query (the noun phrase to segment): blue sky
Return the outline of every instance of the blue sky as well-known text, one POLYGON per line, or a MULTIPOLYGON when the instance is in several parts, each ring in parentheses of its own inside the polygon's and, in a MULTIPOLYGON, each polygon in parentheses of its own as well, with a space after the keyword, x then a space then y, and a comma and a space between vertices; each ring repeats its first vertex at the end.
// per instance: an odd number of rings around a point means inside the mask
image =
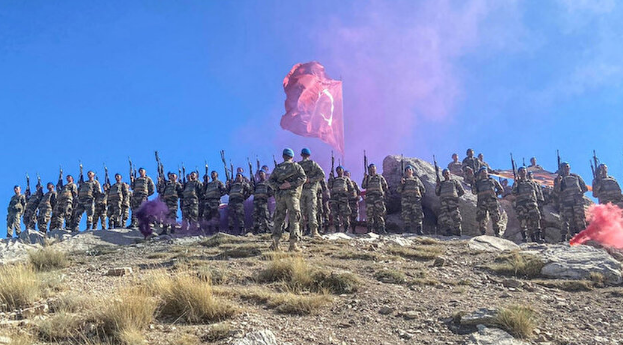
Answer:
MULTIPOLYGON (((127 156, 156 178, 153 150, 159 150, 166 169, 176 170, 181 161, 189 168, 202 167, 205 159, 222 174, 218 151, 223 148, 238 166, 245 163, 246 157, 258 155, 266 163, 285 146, 311 147, 315 157, 326 165, 330 148, 316 140, 298 137, 278 127, 285 99, 281 82, 294 63, 316 60, 324 64, 329 75, 344 82, 346 152, 345 163, 360 177, 361 152, 367 148, 373 161, 380 162, 387 153, 430 158, 434 153, 444 163, 453 151, 463 156, 467 146, 483 153, 493 167, 508 168, 510 151, 518 158, 536 156, 544 167, 554 169, 556 148, 589 183, 591 179, 588 163, 594 148, 616 178, 622 178, 623 77, 623 5, 613 0, 503 1, 194 1, 181 2, 113 1, 97 4, 81 1, 6 1, 0 4, 0 120, 2 152, 0 200, 9 201, 14 183, 23 185, 25 173, 40 173, 44 181, 56 181, 60 164, 67 173, 77 174, 79 162, 103 175, 103 163, 127 177, 127 156)), ((3 220, 6 214, 4 206, 0 211, 3 220)))

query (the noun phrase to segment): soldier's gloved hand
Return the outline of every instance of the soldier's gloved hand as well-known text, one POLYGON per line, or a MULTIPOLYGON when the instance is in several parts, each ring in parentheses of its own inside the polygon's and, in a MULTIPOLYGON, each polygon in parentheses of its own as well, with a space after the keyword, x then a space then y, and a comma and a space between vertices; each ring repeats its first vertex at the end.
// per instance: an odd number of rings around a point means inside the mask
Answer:
POLYGON ((286 181, 280 185, 280 189, 285 190, 285 189, 289 189, 291 187, 291 183, 290 185, 289 181, 286 181))

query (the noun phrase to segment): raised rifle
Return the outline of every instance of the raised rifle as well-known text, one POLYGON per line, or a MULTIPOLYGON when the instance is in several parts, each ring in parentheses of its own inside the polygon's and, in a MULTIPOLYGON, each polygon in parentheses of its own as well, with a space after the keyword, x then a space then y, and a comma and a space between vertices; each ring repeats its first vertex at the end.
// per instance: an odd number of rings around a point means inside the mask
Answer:
POLYGON ((29 175, 30 174, 26 173, 26 187, 25 191, 26 197, 29 197, 31 193, 30 186, 30 180, 29 175))
POLYGON ((178 181, 181 182, 182 180, 182 171, 179 165, 178 166, 178 177, 179 177, 178 181))
POLYGON ((258 156, 256 154, 256 160, 257 172, 258 174, 261 168, 260 167, 260 161, 258 156))
POLYGON ((368 161, 365 149, 363 153, 364 170, 364 175, 367 175, 368 167, 368 161))
POLYGON ((230 158, 230 165, 231 179, 234 180, 236 175, 235 175, 232 161, 231 160, 230 158))
POLYGON ((597 177, 596 172, 596 170, 593 164, 593 160, 590 160, 589 163, 590 165, 593 178, 594 179, 598 178, 597 177))
POLYGON ((186 172, 185 167, 183 161, 182 164, 182 181, 183 185, 186 185, 187 181, 186 176, 186 172))
POLYGON ((163 181, 165 181, 164 170, 163 165, 159 157, 158 151, 156 149, 155 153, 155 157, 157 164, 158 178, 163 181))
POLYGON ((273 155, 273 159, 275 168, 276 168, 278 164, 276 158, 275 160, 275 155, 273 155))
POLYGON ((209 167, 207 161, 208 160, 204 160, 205 166, 204 182, 205 184, 209 183, 209 167))
POLYGON ((334 166, 335 162, 334 153, 335 152, 331 151, 331 165, 330 176, 333 177, 334 177, 335 173, 334 175, 334 166))
POLYGON ((79 182, 82 183, 84 182, 83 170, 83 166, 80 160, 79 163, 79 170, 80 174, 79 178, 79 182))
POLYGON ((522 157, 522 159, 523 167, 526 168, 526 166, 525 157, 522 157))
POLYGON ((111 185, 108 172, 108 169, 105 163, 103 165, 105 173, 105 186, 106 186, 110 187, 111 185))
POLYGON ((41 178, 38 172, 36 173, 37 179, 37 183, 36 188, 38 189, 42 188, 41 178))
POLYGON ((404 156, 402 153, 401 155, 400 167, 401 169, 401 176, 404 176, 404 169, 405 171, 404 162, 404 156))
POLYGON ((600 172, 599 169, 599 160, 596 155, 596 151, 594 149, 593 152, 593 159, 595 170, 596 177, 598 177, 597 174, 598 176, 600 172))
POLYGON ((249 158, 247 157, 248 164, 249 168, 249 176, 250 180, 249 180, 252 187, 254 186, 255 180, 252 169, 252 164, 249 158))
POLYGON ((433 155, 434 166, 435 168, 436 178, 436 182, 439 183, 441 182, 441 179, 439 173, 439 168, 436 159, 435 155, 433 155))
POLYGON ((135 178, 135 176, 133 164, 130 157, 128 157, 129 165, 129 174, 130 182, 133 183, 135 178))
POLYGON ((512 153, 510 153, 512 167, 514 179, 516 182, 517 178, 517 173, 515 161, 514 161, 512 153))
POLYGON ((224 150, 221 150, 220 153, 222 162, 224 166, 225 173, 225 177, 226 181, 230 180, 230 177, 226 162, 224 150))
POLYGON ((558 148, 556 151, 557 157, 557 164, 558 168, 557 173, 560 174, 561 164, 561 160, 558 148))

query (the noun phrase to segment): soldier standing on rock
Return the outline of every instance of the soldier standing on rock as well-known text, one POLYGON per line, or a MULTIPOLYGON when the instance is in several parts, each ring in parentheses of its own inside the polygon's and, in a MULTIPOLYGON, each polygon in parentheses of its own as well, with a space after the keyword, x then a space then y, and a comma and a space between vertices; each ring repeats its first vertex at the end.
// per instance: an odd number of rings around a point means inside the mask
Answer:
POLYGON ((107 192, 99 192, 95 198, 95 204, 92 229, 96 231, 98 222, 102 223, 101 224, 101 229, 104 230, 106 229, 107 207, 107 192))
POLYGON ((349 206, 351 210, 350 223, 351 229, 353 234, 355 234, 356 224, 357 226, 357 220, 359 216, 359 200, 361 195, 361 191, 359 186, 351 177, 350 173, 347 169, 344 173, 351 181, 354 191, 354 195, 349 198, 349 206))
POLYGON ((37 217, 38 230, 43 233, 46 233, 48 224, 53 209, 56 204, 56 200, 57 196, 54 186, 53 182, 48 182, 46 186, 48 191, 44 194, 39 202, 38 206, 38 219, 37 217))
POLYGON ((405 225, 405 232, 413 232, 412 226, 415 225, 415 232, 419 235, 423 235, 422 229, 423 213, 421 202, 422 197, 426 191, 425 187, 419 178, 413 174, 414 169, 410 164, 404 169, 405 177, 402 178, 398 191, 401 195, 402 218, 405 225))
POLYGON ((322 168, 314 161, 310 159, 311 151, 307 148, 303 148, 301 152, 302 160, 298 164, 302 167, 305 172, 307 179, 303 186, 301 198, 301 209, 302 213, 301 220, 301 229, 305 229, 307 225, 309 229, 311 237, 319 237, 317 217, 318 208, 317 199, 317 194, 319 190, 319 182, 325 178, 325 174, 322 168))
POLYGON ((209 231, 218 231, 220 227, 219 222, 219 209, 221 197, 227 193, 226 188, 222 181, 218 180, 218 173, 215 171, 211 171, 211 176, 212 180, 205 185, 203 191, 203 196, 205 208, 203 214, 204 219, 208 224, 209 231))
POLYGON ((385 219, 384 219, 386 211, 385 200, 385 195, 388 190, 388 185, 386 179, 381 175, 377 173, 376 167, 373 163, 368 166, 368 172, 364 176, 361 187, 365 190, 366 214, 368 232, 374 231, 380 234, 386 234, 387 232, 385 228, 385 219))
POLYGON ((449 163, 447 167, 451 174, 459 176, 463 176, 464 174, 462 167, 462 163, 460 162, 459 161, 459 157, 457 153, 453 153, 452 156, 452 162, 449 163))
POLYGON ((25 197, 27 201, 25 209, 23 216, 23 220, 26 230, 35 229, 37 216, 37 208, 40 201, 43 195, 43 187, 38 183, 36 187, 36 192, 31 195, 28 186, 26 190, 25 197))
POLYGON ((79 231, 79 224, 83 214, 85 211, 87 215, 86 226, 87 230, 91 229, 93 223, 94 207, 94 198, 101 193, 102 193, 99 181, 95 180, 95 173, 92 171, 88 171, 87 174, 88 179, 84 182, 82 174, 80 177, 78 192, 78 202, 73 217, 73 222, 71 227, 73 232, 79 231))
POLYGON ((564 242, 570 237, 585 229, 586 227, 586 221, 584 205, 584 194, 588 189, 582 178, 578 175, 570 173, 570 166, 566 161, 561 164, 561 170, 555 185, 555 192, 559 195, 560 212, 562 220, 561 237, 561 241, 564 242))
POLYGON ((340 219, 341 217, 341 222, 344 226, 344 232, 347 234, 350 223, 350 218, 351 210, 349 204, 349 199, 353 196, 355 192, 350 179, 344 175, 344 169, 341 165, 336 168, 337 177, 336 177, 331 174, 328 180, 328 185, 331 195, 330 204, 331 208, 331 212, 333 215, 333 223, 335 228, 335 232, 339 232, 340 224, 340 219))
POLYGON ((540 242, 541 238, 541 233, 540 224, 541 214, 538 207, 539 194, 541 194, 540 187, 533 182, 527 179, 526 168, 520 167, 517 172, 518 176, 513 185, 512 190, 512 194, 516 197, 515 202, 515 210, 520 223, 522 240, 523 242, 527 242, 527 234, 532 242, 540 242))
POLYGON ((108 223, 108 228, 110 229, 124 227, 127 220, 127 206, 124 210, 124 205, 129 205, 130 193, 128 184, 122 181, 122 175, 118 173, 115 176, 115 183, 109 186, 105 183, 104 190, 107 194, 107 201, 108 207, 107 211, 108 223))
POLYGON ((178 208, 178 203, 180 198, 183 194, 183 189, 181 184, 177 180, 177 175, 172 172, 168 172, 167 176, 169 180, 159 179, 159 191, 162 199, 165 203, 168 209, 167 218, 164 222, 163 227, 162 234, 169 234, 173 232, 176 224, 178 208))
POLYGON ((21 187, 17 185, 14 188, 14 194, 10 200, 7 211, 7 238, 13 238, 13 231, 15 230, 17 236, 19 237, 21 233, 21 217, 23 212, 26 205, 26 200, 25 196, 21 192, 21 187))
POLYGON ((451 178, 451 173, 448 169, 444 169, 442 173, 444 180, 438 180, 436 184, 435 194, 440 198, 440 211, 438 219, 438 225, 440 228, 441 232, 448 236, 452 235, 461 236, 462 230, 462 226, 461 225, 462 219, 459 208, 459 198, 465 194, 464 190, 461 183, 451 178))
POLYGON ((72 175, 67 175, 66 178, 67 183, 63 185, 62 174, 61 174, 57 183, 57 192, 58 194, 56 206, 53 212, 50 226, 51 230, 61 229, 65 222, 65 227, 70 228, 72 223, 71 220, 72 219, 73 201, 77 196, 78 192, 72 175))
POLYGON ((488 219, 488 214, 491 217, 493 230, 496 237, 500 237, 500 214, 497 196, 503 194, 503 189, 498 181, 490 177, 486 167, 481 167, 478 174, 478 178, 473 185, 472 192, 477 195, 477 213, 476 220, 478 221, 481 234, 485 236, 488 219))
POLYGON ((134 178, 133 179, 131 175, 131 181, 132 195, 130 201, 130 205, 132 212, 131 219, 131 223, 130 227, 135 229, 138 228, 137 218, 135 213, 138 211, 143 202, 147 201, 149 196, 153 195, 155 191, 155 185, 152 179, 146 175, 146 171, 143 167, 138 169, 139 176, 134 178))
POLYGON ((466 154, 467 156, 463 159, 462 164, 462 169, 464 174, 465 180, 468 184, 473 185, 475 181, 475 174, 478 174, 480 167, 480 163, 478 159, 474 156, 474 152, 471 148, 466 150, 466 154))
POLYGON ((237 222, 239 229, 239 234, 241 235, 245 234, 245 223, 244 202, 251 194, 251 188, 244 178, 241 172, 237 172, 234 180, 227 182, 227 194, 229 195, 228 208, 228 226, 230 233, 232 233, 237 222))
POLYGON ((598 199, 599 204, 604 204, 611 203, 620 207, 622 207, 622 201, 623 197, 620 186, 614 177, 608 175, 608 167, 604 164, 600 164, 596 172, 597 176, 593 181, 592 186, 592 192, 594 197, 598 199))
POLYGON ((273 196, 273 192, 266 179, 266 174, 264 170, 259 170, 257 174, 258 180, 253 185, 253 212, 252 216, 253 220, 253 234, 268 233, 270 217, 268 206, 268 199, 273 196))

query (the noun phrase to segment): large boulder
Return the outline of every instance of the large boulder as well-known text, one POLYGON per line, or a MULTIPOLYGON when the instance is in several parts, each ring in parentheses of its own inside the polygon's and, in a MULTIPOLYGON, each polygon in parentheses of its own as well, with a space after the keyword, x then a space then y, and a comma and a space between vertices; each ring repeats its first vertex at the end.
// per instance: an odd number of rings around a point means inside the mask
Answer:
POLYGON ((606 283, 614 285, 623 283, 622 268, 621 263, 613 258, 606 250, 584 245, 571 246, 565 245, 550 245, 544 246, 537 253, 546 264, 541 270, 541 274, 547 277, 565 279, 578 279, 589 280, 593 278, 594 274, 598 274, 602 275, 606 283))
POLYGON ((467 344, 470 345, 525 345, 529 344, 529 343, 516 339, 506 332, 500 329, 487 327, 483 325, 478 325, 478 332, 473 333, 469 338, 467 344))
POLYGON ((485 236, 480 236, 474 237, 468 241, 468 245, 469 249, 476 251, 496 252, 507 251, 512 251, 521 249, 517 244, 508 240, 496 237, 483 235, 485 236))
POLYGON ((19 236, 20 240, 24 243, 31 244, 43 244, 45 240, 45 234, 36 230, 26 230, 21 232, 19 236))
POLYGON ((233 344, 238 345, 278 345, 275 335, 269 330, 260 330, 262 331, 257 331, 246 334, 244 338, 238 340, 233 344))
MULTIPOLYGON (((388 229, 403 229, 402 222, 399 217, 400 211, 400 194, 396 191, 402 177, 401 168, 401 158, 404 159, 404 166, 411 165, 415 168, 415 173, 421 180, 426 188, 426 192, 422 199, 422 204, 425 216, 424 221, 424 231, 430 233, 434 233, 440 206, 439 198, 435 194, 436 176, 434 166, 429 162, 416 158, 403 157, 396 155, 386 156, 383 162, 383 175, 386 179, 389 185, 390 189, 387 199, 387 206, 388 218, 387 225, 388 229), (389 217, 393 214, 399 215, 395 217, 389 217)), ((460 198, 459 207, 463 220, 462 224, 463 234, 473 236, 480 235, 476 218, 476 206, 477 200, 476 196, 471 192, 471 188, 465 183, 462 177, 452 176, 462 183, 467 194, 460 198)), ((508 218, 503 208, 501 208, 502 212, 501 229, 505 229, 508 218)), ((487 233, 493 234, 490 222, 489 222, 487 233)))

